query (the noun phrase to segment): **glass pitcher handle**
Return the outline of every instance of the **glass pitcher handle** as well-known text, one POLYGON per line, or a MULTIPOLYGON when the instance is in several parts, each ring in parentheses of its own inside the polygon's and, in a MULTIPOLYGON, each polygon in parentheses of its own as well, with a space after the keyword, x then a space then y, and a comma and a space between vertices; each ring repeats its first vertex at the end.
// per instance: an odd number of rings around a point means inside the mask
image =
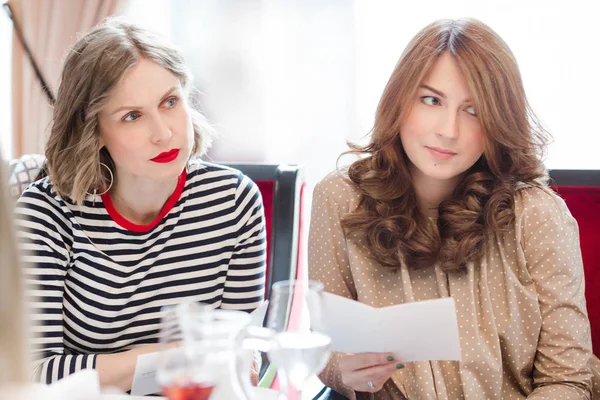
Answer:
MULTIPOLYGON (((248 326, 239 333, 237 349, 238 353, 236 360, 236 375, 238 378, 240 387, 244 393, 247 400, 261 400, 261 397, 256 396, 251 380, 251 371, 257 358, 261 358, 256 356, 262 353, 267 353, 272 347, 276 345, 274 339, 275 334, 273 330, 267 328, 255 326, 248 326)), ((286 397, 280 394, 277 397, 278 400, 284 400, 286 397)), ((256 365, 257 373, 260 368, 256 365)))

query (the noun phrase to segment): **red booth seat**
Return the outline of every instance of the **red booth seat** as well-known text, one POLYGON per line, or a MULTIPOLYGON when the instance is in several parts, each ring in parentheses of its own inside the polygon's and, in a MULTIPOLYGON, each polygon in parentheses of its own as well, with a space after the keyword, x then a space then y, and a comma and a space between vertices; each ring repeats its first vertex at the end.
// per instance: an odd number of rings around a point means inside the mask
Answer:
POLYGON ((571 213, 578 223, 580 240, 585 276, 587 308, 591 325, 592 344, 595 355, 600 355, 600 171, 594 170, 554 170, 549 172, 554 181, 553 189, 564 199, 571 213))

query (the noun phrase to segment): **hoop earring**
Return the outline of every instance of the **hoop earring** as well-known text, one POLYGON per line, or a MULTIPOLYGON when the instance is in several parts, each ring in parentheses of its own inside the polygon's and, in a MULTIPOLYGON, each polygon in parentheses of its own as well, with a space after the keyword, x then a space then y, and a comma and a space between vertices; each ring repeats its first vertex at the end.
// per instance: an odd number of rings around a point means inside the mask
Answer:
POLYGON ((99 164, 108 170, 110 177, 110 183, 107 189, 98 195, 97 190, 95 188, 93 193, 90 193, 86 191, 86 194, 93 196, 93 204, 95 207, 96 196, 101 196, 107 193, 111 188, 113 184, 114 178, 113 172, 111 170, 105 163, 100 162, 99 164))

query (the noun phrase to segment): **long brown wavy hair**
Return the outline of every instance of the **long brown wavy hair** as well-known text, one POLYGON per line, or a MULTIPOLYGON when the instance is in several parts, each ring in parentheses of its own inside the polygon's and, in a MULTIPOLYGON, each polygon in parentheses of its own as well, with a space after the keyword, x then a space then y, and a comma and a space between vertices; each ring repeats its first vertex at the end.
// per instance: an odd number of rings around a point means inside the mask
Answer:
POLYGON ((360 192, 360 206, 341 220, 347 236, 358 235, 366 239, 366 245, 375 260, 384 267, 399 268, 401 262, 414 269, 431 266, 438 262, 445 271, 465 269, 466 263, 482 259, 486 240, 495 232, 509 229, 514 222, 514 198, 519 182, 544 186, 547 181, 547 172, 541 160, 547 143, 547 133, 540 124, 528 104, 516 60, 506 43, 487 25, 475 19, 439 20, 427 26, 414 37, 401 56, 385 88, 377 109, 370 141, 366 146, 350 145, 350 153, 361 157, 348 168, 348 176, 360 192), (451 54, 465 77, 472 100, 486 137, 486 145, 483 156, 467 172, 450 197, 439 205, 437 223, 432 225, 418 207, 407 157, 400 141, 400 127, 407 116, 420 84, 438 58, 444 51, 451 54))

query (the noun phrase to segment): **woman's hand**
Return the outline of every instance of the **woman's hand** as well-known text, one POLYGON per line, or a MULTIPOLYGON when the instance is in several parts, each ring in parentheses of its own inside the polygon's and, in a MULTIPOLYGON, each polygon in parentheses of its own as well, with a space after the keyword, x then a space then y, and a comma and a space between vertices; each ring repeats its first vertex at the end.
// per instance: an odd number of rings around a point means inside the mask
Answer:
POLYGON ((252 363, 251 368, 251 382, 253 386, 258 386, 259 380, 259 371, 258 362, 255 358, 252 363))
POLYGON ((338 361, 338 368, 341 374, 342 382, 351 389, 362 392, 376 392, 380 390, 388 379, 399 369, 404 368, 403 364, 394 358, 393 354, 389 353, 362 353, 358 354, 349 354, 341 356, 338 361))
POLYGON ((158 344, 145 344, 120 353, 106 354, 99 354, 96 359, 96 368, 98 372, 100 384, 101 388, 117 388, 123 391, 131 390, 133 378, 138 356, 143 354, 157 352, 165 349, 164 345, 158 344))

